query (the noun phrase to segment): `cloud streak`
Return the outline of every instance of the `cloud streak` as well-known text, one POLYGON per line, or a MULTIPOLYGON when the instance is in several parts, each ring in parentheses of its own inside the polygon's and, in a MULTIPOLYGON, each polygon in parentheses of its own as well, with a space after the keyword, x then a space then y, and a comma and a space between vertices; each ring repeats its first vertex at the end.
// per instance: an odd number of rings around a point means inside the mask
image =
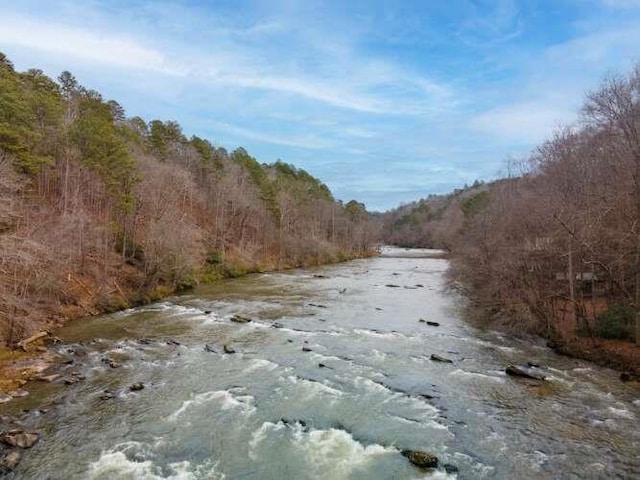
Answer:
POLYGON ((104 65, 110 65, 130 69, 140 69, 174 75, 180 73, 168 65, 165 56, 159 51, 145 46, 130 36, 126 35, 102 34, 76 27, 71 28, 34 19, 8 15, 2 15, 0 19, 0 44, 18 46, 62 55, 76 57, 104 65))

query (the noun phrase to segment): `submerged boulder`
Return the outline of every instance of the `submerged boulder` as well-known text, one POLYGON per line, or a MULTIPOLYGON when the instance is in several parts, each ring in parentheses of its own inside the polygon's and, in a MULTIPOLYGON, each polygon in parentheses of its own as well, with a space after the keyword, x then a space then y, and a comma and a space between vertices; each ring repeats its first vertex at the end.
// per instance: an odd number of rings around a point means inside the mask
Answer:
POLYGON ((116 396, 116 394, 110 390, 108 389, 106 390, 104 390, 103 394, 102 394, 98 397, 102 400, 107 400, 114 399, 116 396))
POLYGON ((451 474, 458 473, 459 471, 458 467, 452 464, 444 464, 443 467, 445 471, 447 474, 451 474))
POLYGON ((9 450, 0 456, 0 475, 9 473, 15 470, 20 461, 22 457, 21 453, 16 450, 9 450))
POLYGON ((0 441, 6 445, 14 447, 27 448, 31 448, 39 439, 39 434, 32 432, 26 432, 19 430, 9 430, 11 431, 1 432, 0 435, 0 441))
POLYGON ((512 376, 537 380, 545 380, 546 376, 538 371, 534 368, 517 366, 509 365, 505 370, 506 374, 512 376))
POLYGON ((627 372, 622 372, 620 375, 620 380, 623 382, 632 382, 630 381, 636 382, 640 382, 640 375, 637 375, 633 373, 627 372))
POLYGON ((409 460, 412 464, 421 468, 437 468, 439 460, 434 454, 424 451, 404 450, 400 453, 409 460))
POLYGON ((252 321, 252 319, 245 317, 241 315, 233 315, 230 320, 233 322, 238 323, 248 323, 252 321))

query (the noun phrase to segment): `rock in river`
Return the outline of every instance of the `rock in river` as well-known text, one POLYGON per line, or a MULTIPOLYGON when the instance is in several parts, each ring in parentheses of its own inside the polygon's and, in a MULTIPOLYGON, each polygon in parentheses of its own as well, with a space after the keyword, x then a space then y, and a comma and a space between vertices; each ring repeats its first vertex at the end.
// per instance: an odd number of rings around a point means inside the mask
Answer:
POLYGON ((509 365, 505 371, 507 375, 538 380, 545 380, 546 376, 532 368, 509 365))
POLYGON ((430 321, 423 319, 419 319, 420 324, 421 323, 424 323, 430 326, 432 326, 437 327, 441 325, 438 322, 430 321))
POLYGON ((620 375, 620 380, 623 382, 628 382, 632 381, 636 382, 640 382, 640 375, 635 375, 637 374, 626 372, 622 372, 620 375))
POLYGON ((113 392, 107 389, 101 394, 99 398, 102 400, 107 400, 114 399, 116 396, 117 395, 113 392))
POLYGON ((15 470, 17 466, 21 459, 21 455, 19 451, 15 450, 8 450, 0 459, 0 475, 9 473, 15 470))
POLYGON ((252 321, 250 318, 242 316, 243 315, 233 315, 230 320, 233 322, 238 323, 248 323, 252 321))
POLYGON ((233 354, 237 352, 232 348, 229 346, 225 344, 223 347, 224 352, 227 354, 233 354))
POLYGON ((27 448, 31 448, 38 441, 39 437, 38 433, 30 432, 26 432, 19 430, 9 430, 11 431, 0 432, 0 442, 13 447, 27 448))
POLYGON ((401 453, 413 464, 421 468, 437 468, 438 464, 438 457, 428 452, 424 451, 403 450, 401 453))
POLYGON ((144 384, 140 382, 132 384, 129 388, 131 392, 132 391, 139 391, 144 389, 144 384))
POLYGON ((432 354, 430 357, 431 360, 434 361, 445 363, 453 363, 453 361, 449 359, 436 354, 432 354))

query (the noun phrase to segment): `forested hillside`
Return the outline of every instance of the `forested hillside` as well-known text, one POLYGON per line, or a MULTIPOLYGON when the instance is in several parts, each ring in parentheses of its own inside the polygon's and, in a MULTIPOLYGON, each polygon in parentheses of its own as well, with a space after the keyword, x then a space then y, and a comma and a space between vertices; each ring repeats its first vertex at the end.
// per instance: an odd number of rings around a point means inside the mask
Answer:
POLYGON ((462 228, 465 215, 470 214, 486 196, 487 187, 483 182, 477 181, 470 187, 466 186, 447 195, 430 195, 426 198, 400 206, 387 212, 379 219, 381 236, 383 243, 404 247, 423 248, 435 248, 447 250, 451 250, 453 238, 462 228))
POLYGON ((12 344, 43 325, 67 318, 113 310, 153 299, 202 282, 257 271, 337 261, 372 253, 373 234, 364 205, 354 201, 344 204, 335 200, 327 187, 313 176, 286 163, 261 164, 240 147, 230 153, 197 136, 186 137, 178 123, 127 117, 117 101, 105 101, 98 92, 82 87, 69 72, 63 72, 55 82, 36 69, 18 73, 6 56, 0 54, 0 343, 12 344))
MULTIPOLYGON (((475 306, 489 318, 508 325, 519 331, 534 331, 562 341, 573 341, 577 338, 602 338, 640 341, 636 320, 640 305, 640 66, 628 74, 609 77, 599 89, 586 95, 579 122, 573 127, 561 129, 534 151, 519 174, 487 185, 458 202, 451 201, 447 209, 437 214, 444 218, 458 218, 458 224, 452 221, 444 231, 430 218, 417 217, 412 235, 419 231, 429 246, 448 247, 452 253, 454 278, 468 287, 475 306)), ((397 225, 413 221, 422 209, 433 212, 428 201, 412 207, 409 215, 389 219, 397 225)), ((400 236, 395 242, 401 244, 407 238, 400 236)), ((395 234, 403 231, 394 227, 395 234)))

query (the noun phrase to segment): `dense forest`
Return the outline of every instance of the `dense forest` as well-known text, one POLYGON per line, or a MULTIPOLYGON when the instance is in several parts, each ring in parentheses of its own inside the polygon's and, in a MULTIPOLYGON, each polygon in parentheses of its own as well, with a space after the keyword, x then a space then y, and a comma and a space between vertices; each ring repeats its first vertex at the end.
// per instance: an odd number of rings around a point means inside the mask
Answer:
POLYGON ((523 161, 518 174, 487 184, 477 184, 445 196, 435 196, 404 206, 385 215, 383 233, 385 239, 399 245, 415 245, 445 248, 451 252, 453 278, 470 293, 475 311, 483 317, 510 326, 515 330, 533 332, 564 342, 599 338, 640 341, 637 313, 640 309, 640 70, 639 66, 628 74, 611 76, 596 90, 587 94, 576 125, 561 129, 523 161))
POLYGON ((280 161, 263 165, 240 147, 230 153, 197 136, 187 137, 177 122, 126 117, 124 109, 115 101, 105 101, 98 92, 81 86, 71 73, 65 71, 55 81, 35 69, 17 73, 7 56, 0 54, 0 344, 12 344, 41 327, 68 318, 108 311, 155 299, 196 284, 251 272, 338 261, 373 253, 374 232, 364 205, 353 200, 345 204, 335 200, 327 187, 307 172, 280 161))
POLYGON ((437 195, 433 194, 425 198, 402 205, 385 213, 380 217, 376 219, 379 223, 379 231, 382 242, 386 244, 412 248, 435 248, 451 251, 453 236, 462 230, 464 217, 477 207, 476 203, 486 195, 477 195, 486 191, 488 187, 482 181, 476 181, 471 187, 465 186, 445 195, 437 195))

